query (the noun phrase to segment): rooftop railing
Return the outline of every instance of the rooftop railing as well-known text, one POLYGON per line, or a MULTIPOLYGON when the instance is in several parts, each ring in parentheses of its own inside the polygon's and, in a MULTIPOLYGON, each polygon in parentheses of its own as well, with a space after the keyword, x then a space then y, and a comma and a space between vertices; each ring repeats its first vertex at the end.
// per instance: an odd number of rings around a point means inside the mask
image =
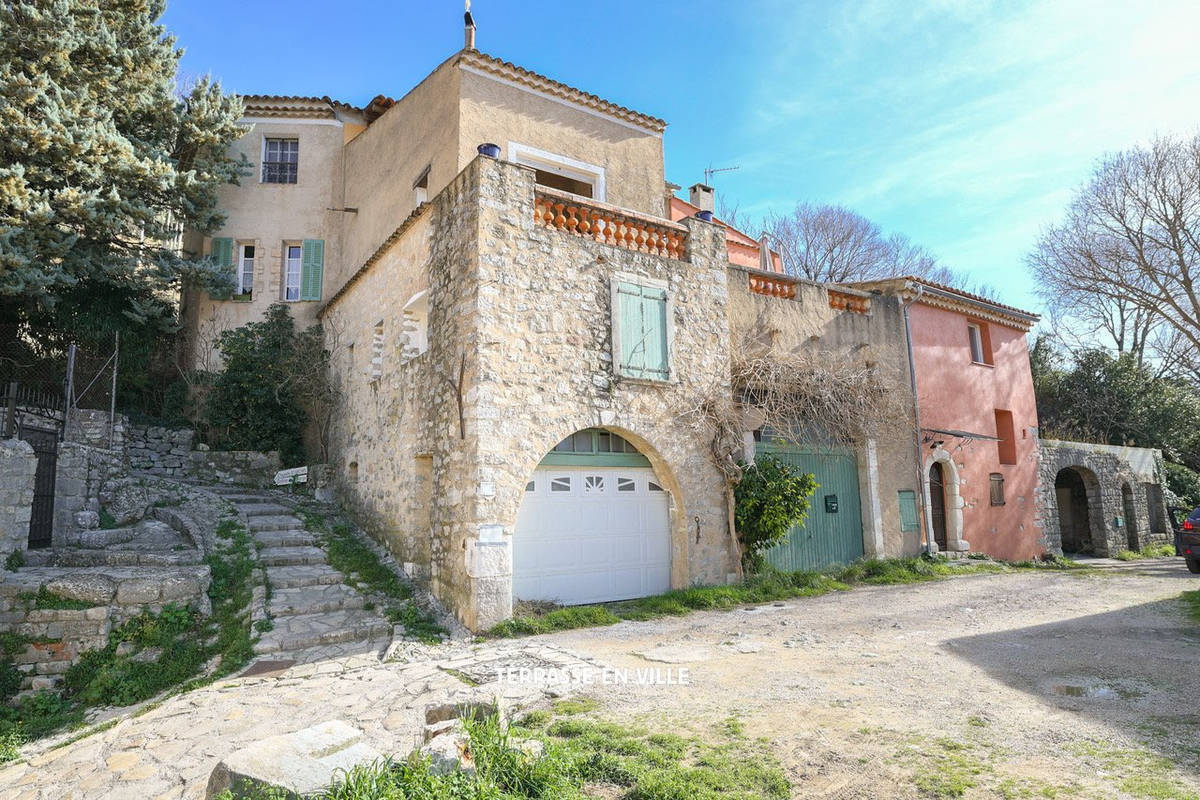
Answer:
POLYGON ((688 231, 685 226, 665 220, 644 216, 635 212, 539 186, 535 192, 534 219, 542 226, 636 252, 687 261, 688 247, 688 231))

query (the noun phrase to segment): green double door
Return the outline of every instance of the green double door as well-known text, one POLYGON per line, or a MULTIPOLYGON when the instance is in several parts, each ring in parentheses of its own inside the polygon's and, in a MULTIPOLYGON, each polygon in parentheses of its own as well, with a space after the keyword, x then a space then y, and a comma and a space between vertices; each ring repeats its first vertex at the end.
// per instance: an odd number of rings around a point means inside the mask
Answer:
POLYGON ((841 447, 799 447, 777 443, 760 442, 756 449, 758 454, 769 454, 802 471, 813 474, 818 485, 812 498, 811 507, 804 525, 792 527, 786 539, 766 552, 767 562, 783 571, 818 570, 836 564, 846 564, 863 556, 863 536, 857 460, 853 449, 841 447))

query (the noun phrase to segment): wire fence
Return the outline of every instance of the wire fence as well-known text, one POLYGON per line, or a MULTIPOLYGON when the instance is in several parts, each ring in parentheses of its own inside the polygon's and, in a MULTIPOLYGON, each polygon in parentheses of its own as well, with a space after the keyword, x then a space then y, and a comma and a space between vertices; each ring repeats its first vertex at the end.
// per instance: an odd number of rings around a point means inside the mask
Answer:
POLYGON ((0 429, 6 439, 18 436, 22 426, 51 427, 61 436, 73 413, 81 408, 108 411, 109 439, 111 443, 115 419, 116 388, 119 364, 119 335, 114 335, 111 351, 98 352, 69 343, 64 345, 48 343, 26 328, 18 325, 0 325, 0 408, 3 412, 0 429))

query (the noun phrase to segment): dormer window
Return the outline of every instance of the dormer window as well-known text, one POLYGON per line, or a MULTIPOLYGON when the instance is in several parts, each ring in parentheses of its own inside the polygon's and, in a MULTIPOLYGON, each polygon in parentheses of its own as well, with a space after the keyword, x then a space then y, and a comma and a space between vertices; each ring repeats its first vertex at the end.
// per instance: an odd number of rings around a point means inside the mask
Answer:
POLYGON ((605 171, 603 167, 513 142, 508 143, 508 161, 535 169, 535 184, 604 202, 606 198, 605 185, 605 171))

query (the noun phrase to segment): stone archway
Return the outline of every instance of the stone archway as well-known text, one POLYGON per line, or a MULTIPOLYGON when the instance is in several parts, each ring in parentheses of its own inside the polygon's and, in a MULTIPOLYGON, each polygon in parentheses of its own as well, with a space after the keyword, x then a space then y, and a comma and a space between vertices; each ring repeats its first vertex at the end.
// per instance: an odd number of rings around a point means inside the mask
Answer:
POLYGON ((1080 553, 1107 556, 1109 549, 1105 528, 1105 515, 1102 503, 1099 480, 1092 471, 1080 466, 1068 466, 1059 470, 1055 478, 1055 492, 1058 514, 1062 552, 1067 553, 1080 553))
POLYGON ((942 485, 946 550, 950 552, 961 552, 969 550, 969 543, 962 538, 963 528, 963 502, 961 496, 961 484, 959 472, 950 452, 939 446, 927 457, 923 477, 923 490, 926 513, 926 531, 928 536, 934 527, 933 512, 933 488, 931 484, 931 476, 940 475, 942 485))

